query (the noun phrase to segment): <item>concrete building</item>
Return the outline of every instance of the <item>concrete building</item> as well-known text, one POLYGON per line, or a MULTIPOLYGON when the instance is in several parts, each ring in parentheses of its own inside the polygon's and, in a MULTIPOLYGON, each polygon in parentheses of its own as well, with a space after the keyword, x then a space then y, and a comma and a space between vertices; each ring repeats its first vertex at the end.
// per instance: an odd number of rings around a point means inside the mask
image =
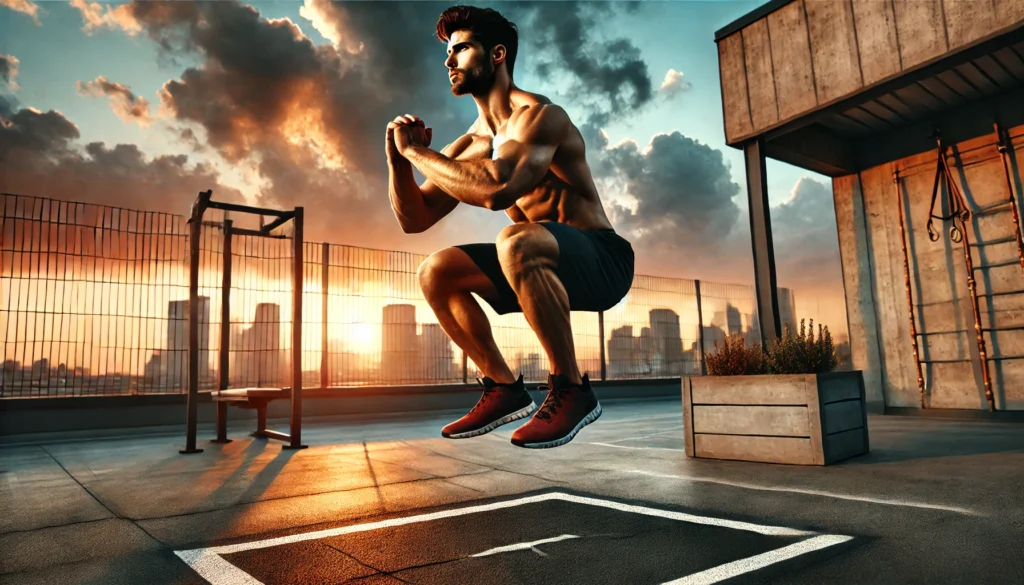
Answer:
POLYGON ((411 382, 419 377, 419 370, 421 352, 419 335, 417 335, 416 312, 415 306, 410 304, 390 304, 383 307, 381 370, 383 380, 390 382, 411 382))
POLYGON ((260 387, 287 386, 289 376, 287 354, 281 347, 281 331, 280 306, 275 303, 257 303, 254 320, 251 326, 232 335, 230 357, 230 377, 233 384, 244 386, 260 387))
MULTIPOLYGON (((188 382, 189 313, 187 300, 169 301, 166 342, 165 349, 158 358, 163 369, 163 376, 159 383, 166 384, 168 388, 187 388, 188 382)), ((210 298, 202 296, 198 298, 199 306, 199 381, 201 387, 208 386, 211 379, 210 372, 210 298)))
POLYGON ((914 0, 830 2, 804 0, 774 0, 716 32, 727 144, 745 152, 758 310, 763 337, 777 337, 780 324, 765 173, 765 156, 831 176, 843 267, 853 368, 863 371, 868 401, 873 412, 915 409, 1021 410, 1024 404, 1024 254, 1018 217, 1022 180, 1020 164, 1024 138, 1024 0, 914 0))

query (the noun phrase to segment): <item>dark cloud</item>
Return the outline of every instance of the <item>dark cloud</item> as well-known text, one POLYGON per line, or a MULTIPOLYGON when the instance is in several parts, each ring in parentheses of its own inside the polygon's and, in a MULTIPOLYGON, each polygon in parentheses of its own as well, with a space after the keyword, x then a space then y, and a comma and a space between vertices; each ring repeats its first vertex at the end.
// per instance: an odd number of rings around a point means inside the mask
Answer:
POLYGON ((0 79, 7 84, 12 84, 18 73, 19 64, 19 60, 15 57, 11 55, 0 55, 0 79))
POLYGON ((111 81, 100 75, 95 80, 84 83, 80 81, 75 84, 80 95, 87 96, 109 96, 114 113, 126 122, 136 122, 145 127, 152 123, 150 111, 150 102, 143 97, 135 95, 128 86, 111 81))
POLYGON ((119 144, 111 148, 102 143, 90 142, 81 152, 72 144, 80 135, 76 126, 59 112, 22 109, 9 116, 3 116, 0 125, 0 192, 48 198, 64 199, 143 210, 185 213, 199 191, 215 188, 222 200, 242 201, 241 194, 235 190, 219 186, 216 172, 206 164, 189 165, 187 155, 163 156, 147 159, 136 145, 119 144))
POLYGON ((689 249, 714 246, 726 240, 739 217, 740 211, 734 199, 740 192, 740 186, 732 180, 730 169, 726 166, 721 152, 678 133, 657 135, 645 151, 641 151, 635 142, 626 142, 606 151, 604 162, 612 167, 617 178, 626 186, 623 192, 636 200, 635 211, 619 204, 610 205, 617 228, 630 232, 641 247, 689 249))

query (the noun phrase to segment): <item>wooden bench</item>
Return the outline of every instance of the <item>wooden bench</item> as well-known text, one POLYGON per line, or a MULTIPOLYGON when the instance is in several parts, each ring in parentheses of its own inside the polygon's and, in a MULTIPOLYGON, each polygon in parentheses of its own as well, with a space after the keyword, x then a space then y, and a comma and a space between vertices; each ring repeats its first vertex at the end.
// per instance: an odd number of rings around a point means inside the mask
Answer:
POLYGON ((216 391, 211 392, 211 398, 217 405, 217 438, 214 442, 223 443, 231 442, 226 436, 227 405, 245 409, 257 409, 257 429, 251 436, 271 438, 289 442, 290 435, 266 429, 266 415, 268 403, 274 400, 291 398, 291 387, 283 388, 241 388, 216 391))

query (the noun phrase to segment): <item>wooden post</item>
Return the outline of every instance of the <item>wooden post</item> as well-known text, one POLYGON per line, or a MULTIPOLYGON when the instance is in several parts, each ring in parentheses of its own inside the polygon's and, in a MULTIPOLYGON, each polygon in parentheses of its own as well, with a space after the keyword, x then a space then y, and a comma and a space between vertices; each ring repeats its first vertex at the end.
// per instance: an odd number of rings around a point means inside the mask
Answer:
POLYGON ((325 242, 322 245, 321 260, 322 282, 322 316, 321 339, 322 354, 321 365, 321 389, 327 389, 329 382, 328 369, 329 365, 328 350, 328 302, 329 280, 329 253, 330 247, 329 243, 325 242))
POLYGON ((777 294, 776 269, 774 255, 767 187, 766 166, 763 139, 758 138, 745 143, 744 148, 750 223, 755 276, 755 288, 762 347, 767 347, 771 341, 779 338, 781 329, 777 294))
POLYGON ((303 207, 295 207, 293 245, 293 295, 292 328, 292 374, 290 428, 290 444, 285 448, 296 449, 306 448, 301 441, 302 405, 302 336, 303 314, 302 308, 303 296, 304 264, 303 207))
POLYGON ((199 269, 201 248, 200 243, 203 208, 202 201, 194 206, 192 216, 189 223, 190 231, 189 241, 190 249, 189 257, 188 348, 188 387, 187 398, 186 447, 178 453, 187 454, 198 453, 204 450, 196 448, 199 371, 199 316, 198 297, 199 269))
MULTIPOLYGON (((222 391, 229 388, 229 372, 230 362, 229 358, 230 344, 230 308, 232 236, 232 220, 225 219, 223 223, 222 275, 221 308, 221 330, 219 356, 219 378, 218 389, 222 391)), ((217 406, 216 421, 217 436, 213 443, 227 443, 231 441, 226 435, 227 402, 217 401, 217 406)))
POLYGON ((598 315, 598 321, 600 345, 600 378, 602 381, 606 380, 606 376, 607 372, 606 363, 605 343, 604 312, 599 310, 598 315))
POLYGON ((704 342, 704 335, 701 293, 700 284, 700 279, 695 280, 696 299, 698 322, 698 343, 701 375, 707 375, 704 342))

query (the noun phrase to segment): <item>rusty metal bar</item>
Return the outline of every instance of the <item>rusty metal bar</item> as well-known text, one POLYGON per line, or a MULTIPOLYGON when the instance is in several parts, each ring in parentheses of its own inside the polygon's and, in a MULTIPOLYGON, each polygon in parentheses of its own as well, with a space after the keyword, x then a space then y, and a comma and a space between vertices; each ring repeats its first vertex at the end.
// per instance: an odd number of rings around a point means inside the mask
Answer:
POLYGON ((211 201, 207 198, 202 204, 206 209, 216 209, 261 215, 267 215, 276 217, 289 219, 293 217, 293 211, 286 211, 263 208, 223 202, 217 202, 211 201))
POLYGON ((304 261, 304 252, 303 207, 296 207, 293 213, 294 224, 293 245, 293 294, 292 317, 292 377, 290 427, 290 444, 285 448, 294 449, 301 449, 306 447, 301 441, 302 409, 302 340, 304 261))
POLYGON ((328 366, 329 368, 328 327, 329 275, 329 257, 330 247, 329 243, 322 243, 321 261, 322 283, 322 311, 321 344, 322 351, 321 362, 321 389, 326 389, 329 384, 328 366))
POLYGON ((192 216, 189 221, 190 232, 189 237, 190 254, 189 258, 188 347, 188 383, 186 433, 186 448, 178 451, 182 454, 190 454, 202 452, 204 450, 196 448, 199 371, 199 321, 198 292, 199 278, 201 224, 205 206, 197 205, 192 207, 192 216))
POLYGON ((1018 249, 1019 258, 1022 269, 1024 272, 1024 240, 1022 240, 1019 215, 1015 194, 1009 168, 1008 154, 1008 150, 1010 146, 1009 141, 1004 142, 1004 133, 997 122, 994 126, 997 139, 997 149, 1000 155, 1008 192, 1008 197, 1011 207, 1012 217, 1014 224, 1014 233, 1018 249))
POLYGON ((287 239, 287 236, 283 235, 272 235, 259 230, 244 228, 232 228, 232 233, 236 235, 241 235, 256 236, 277 239, 287 239))
POLYGON ((261 235, 265 236, 269 236, 271 231, 276 228, 283 224, 294 217, 294 213, 288 213, 288 214, 280 216, 276 219, 270 223, 262 226, 261 231, 261 235))
POLYGON ((927 408, 925 396, 926 395, 922 371, 918 345, 913 295, 909 270, 909 262, 907 246, 907 235, 905 225, 903 209, 903 197, 900 189, 899 168, 893 171, 893 177, 897 198, 901 236, 901 245, 903 257, 903 265, 910 321, 910 328, 912 345, 922 409, 927 408))
MULTIPOLYGON (((230 361, 230 306, 232 251, 232 221, 226 218, 223 223, 221 317, 219 360, 219 377, 218 390, 225 390, 229 388, 230 361)), ((216 404, 216 430, 217 436, 213 443, 227 443, 232 441, 226 437, 227 413, 228 403, 219 400, 216 404)))

